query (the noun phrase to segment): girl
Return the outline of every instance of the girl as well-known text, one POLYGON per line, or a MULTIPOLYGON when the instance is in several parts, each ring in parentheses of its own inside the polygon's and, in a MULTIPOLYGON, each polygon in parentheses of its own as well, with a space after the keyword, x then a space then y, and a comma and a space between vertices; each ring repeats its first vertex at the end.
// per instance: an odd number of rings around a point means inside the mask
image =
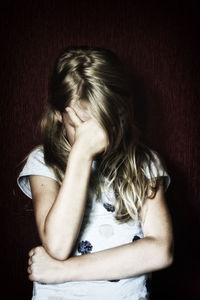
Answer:
POLYGON ((32 198, 37 226, 42 245, 29 251, 28 271, 30 280, 34 281, 33 300, 44 299, 80 299, 89 300, 108 299, 119 300, 124 299, 137 300, 148 299, 146 281, 151 272, 169 266, 172 262, 172 247, 173 243, 171 219, 165 202, 164 193, 170 183, 170 179, 156 153, 140 142, 137 129, 133 126, 129 84, 121 62, 113 52, 102 48, 82 47, 70 47, 61 53, 56 63, 51 81, 49 103, 41 123, 43 143, 30 153, 25 165, 18 178, 18 185, 27 196, 32 198))

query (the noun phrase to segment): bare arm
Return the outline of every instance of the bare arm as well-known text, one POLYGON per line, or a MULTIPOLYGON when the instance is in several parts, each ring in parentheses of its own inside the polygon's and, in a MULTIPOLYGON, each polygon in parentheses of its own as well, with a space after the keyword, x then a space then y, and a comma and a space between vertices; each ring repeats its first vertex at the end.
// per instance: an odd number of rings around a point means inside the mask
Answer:
POLYGON ((56 197, 55 193, 57 189, 53 189, 55 185, 56 183, 51 182, 51 179, 40 176, 31 176, 30 181, 34 202, 34 208, 38 227, 41 240, 46 250, 53 256, 58 259, 66 259, 70 254, 79 232, 84 212, 87 191, 91 168, 92 160, 79 153, 74 152, 70 152, 68 163, 63 182, 56 197))
POLYGON ((172 263, 172 250, 173 246, 172 227, 168 209, 167 209, 162 185, 161 185, 154 199, 147 199, 145 204, 143 207, 143 220, 142 225, 144 234, 144 238, 129 244, 103 251, 82 256, 83 257, 73 257, 63 263, 67 265, 66 271, 72 271, 68 273, 65 273, 66 279, 71 280, 105 280, 125 278, 139 275, 167 267, 172 263), (71 274, 71 278, 69 278, 69 274, 71 274))
POLYGON ((71 117, 77 132, 76 140, 69 155, 64 179, 60 188, 54 180, 43 176, 30 176, 30 182, 33 198, 34 208, 37 226, 42 243, 44 247, 50 255, 60 260, 63 260, 68 258, 76 241, 81 225, 84 212, 87 192, 93 158, 94 154, 101 150, 105 142, 105 136, 102 132, 98 124, 93 120, 89 120, 86 122, 81 122, 73 111, 72 113, 71 117), (98 129, 100 133, 98 136, 98 129))
POLYGON ((81 256, 72 257, 63 262, 59 262, 50 258, 43 248, 32 249, 29 254, 30 256, 34 253, 36 253, 33 257, 29 259, 29 267, 30 279, 48 283, 83 280, 110 280, 131 277, 161 269, 170 265, 173 260, 173 237, 171 219, 165 201, 163 188, 161 185, 154 199, 147 199, 145 204, 143 207, 143 224, 144 238, 128 244, 102 251, 81 256), (44 270, 49 270, 47 275, 44 270))

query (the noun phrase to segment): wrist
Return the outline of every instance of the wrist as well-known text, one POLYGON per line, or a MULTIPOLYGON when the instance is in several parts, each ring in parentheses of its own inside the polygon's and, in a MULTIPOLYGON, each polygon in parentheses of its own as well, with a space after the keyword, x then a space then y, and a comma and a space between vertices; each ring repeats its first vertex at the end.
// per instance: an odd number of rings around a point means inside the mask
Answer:
POLYGON ((76 275, 77 271, 77 267, 74 266, 74 261, 73 257, 71 257, 64 261, 61 261, 61 274, 62 278, 65 282, 76 281, 77 276, 76 275))
POLYGON ((70 157, 74 157, 75 155, 76 159, 78 157, 84 160, 86 160, 90 162, 92 162, 94 158, 95 154, 92 153, 80 145, 76 144, 74 144, 70 152, 70 157))

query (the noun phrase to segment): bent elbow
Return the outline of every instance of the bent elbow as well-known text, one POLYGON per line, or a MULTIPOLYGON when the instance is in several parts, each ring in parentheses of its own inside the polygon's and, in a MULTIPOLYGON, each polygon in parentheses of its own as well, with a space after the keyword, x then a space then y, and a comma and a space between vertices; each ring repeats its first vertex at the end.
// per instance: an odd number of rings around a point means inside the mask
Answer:
POLYGON ((173 243, 161 249, 161 262, 162 268, 166 268, 172 265, 174 260, 173 247, 173 243))
POLYGON ((46 250, 50 255, 51 256, 55 259, 58 260, 63 261, 68 259, 70 255, 70 251, 69 251, 65 249, 63 248, 65 247, 56 247, 52 245, 44 245, 44 246, 46 250))
POLYGON ((61 251, 52 251, 51 256, 57 260, 64 261, 68 259, 69 257, 69 255, 68 254, 64 253, 61 251))
POLYGON ((53 258, 57 260, 63 261, 68 259, 70 256, 72 250, 70 244, 57 237, 49 235, 45 232, 44 232, 41 238, 42 243, 48 254, 53 258))
POLYGON ((165 255, 165 258, 163 260, 163 268, 166 268, 172 265, 173 263, 173 254, 169 254, 165 255))
POLYGON ((172 265, 174 260, 174 257, 173 244, 168 252, 167 260, 168 264, 167 266, 168 266, 172 265))

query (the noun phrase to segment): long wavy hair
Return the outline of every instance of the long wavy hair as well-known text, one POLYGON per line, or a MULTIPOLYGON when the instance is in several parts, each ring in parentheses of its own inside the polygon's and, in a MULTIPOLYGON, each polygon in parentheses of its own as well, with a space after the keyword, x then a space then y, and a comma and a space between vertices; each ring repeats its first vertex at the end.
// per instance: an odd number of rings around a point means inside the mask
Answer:
POLYGON ((152 198, 155 196, 159 182, 158 178, 153 178, 152 161, 157 168, 156 160, 151 150, 140 141, 138 129, 134 126, 131 100, 131 91, 128 77, 120 60, 112 51, 97 47, 78 46, 65 49, 59 56, 56 62, 50 81, 48 102, 47 107, 42 119, 41 124, 43 143, 44 157, 46 164, 52 168, 61 185, 67 165, 67 161, 71 148, 66 132, 64 124, 59 121, 56 114, 56 111, 63 113, 72 100, 87 101, 90 114, 95 118, 104 129, 108 136, 109 144, 105 152, 96 157, 97 167, 96 172, 91 174, 90 184, 96 189, 97 199, 100 199, 101 193, 108 189, 112 188, 116 199, 115 212, 115 218, 122 223, 130 219, 138 219, 144 201, 147 196, 152 198), (146 175, 146 168, 150 169, 151 185, 149 185, 149 179, 146 175))

